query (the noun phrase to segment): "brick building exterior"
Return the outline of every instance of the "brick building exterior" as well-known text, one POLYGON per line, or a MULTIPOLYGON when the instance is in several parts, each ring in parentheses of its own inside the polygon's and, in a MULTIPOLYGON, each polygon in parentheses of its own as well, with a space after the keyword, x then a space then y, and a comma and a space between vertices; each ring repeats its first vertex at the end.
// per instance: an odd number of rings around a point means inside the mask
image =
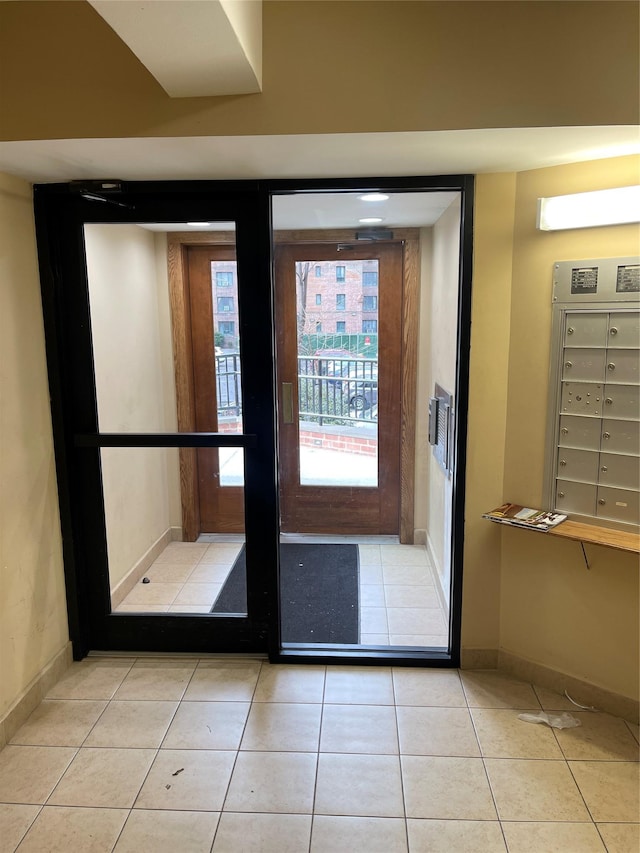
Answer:
MULTIPOLYGON (((378 330, 378 260, 345 261, 341 263, 332 261, 300 262, 296 264, 297 296, 300 332, 305 335, 328 334, 376 334, 378 330), (306 306, 301 306, 301 295, 306 277, 306 306)), ((223 336, 223 343, 219 344, 225 349, 237 349, 239 337, 237 279, 236 261, 218 261, 211 264, 212 294, 214 331, 223 336)))

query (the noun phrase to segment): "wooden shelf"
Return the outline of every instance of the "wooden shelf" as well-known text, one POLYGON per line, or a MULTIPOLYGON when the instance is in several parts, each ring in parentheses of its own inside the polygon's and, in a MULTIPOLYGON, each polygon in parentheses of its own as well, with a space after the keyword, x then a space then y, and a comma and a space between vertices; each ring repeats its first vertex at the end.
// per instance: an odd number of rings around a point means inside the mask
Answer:
MULTIPOLYGON (((640 534, 572 521, 568 519, 557 526, 547 531, 543 531, 529 528, 535 532, 548 536, 559 537, 585 543, 595 544, 614 549, 633 553, 640 554, 640 534)), ((515 525, 503 524, 502 527, 514 530, 524 530, 528 528, 515 525)))
POLYGON ((597 544, 619 550, 635 553, 640 553, 640 534, 608 528, 572 521, 568 519, 546 533, 555 536, 587 543, 597 544))

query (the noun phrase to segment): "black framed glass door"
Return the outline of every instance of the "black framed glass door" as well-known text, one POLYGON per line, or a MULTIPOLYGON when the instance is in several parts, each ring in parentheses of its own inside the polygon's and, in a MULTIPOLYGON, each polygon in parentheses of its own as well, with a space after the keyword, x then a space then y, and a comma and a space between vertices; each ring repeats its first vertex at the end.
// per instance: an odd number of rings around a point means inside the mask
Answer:
POLYGON ((271 290, 268 221, 257 185, 213 193, 209 184, 170 185, 161 194, 153 184, 129 184, 122 193, 103 185, 63 185, 41 188, 36 192, 37 222, 71 631, 77 658, 90 650, 223 651, 267 651, 277 623, 277 498, 271 290), (209 299, 210 311, 190 316, 189 286, 196 287, 183 257, 168 257, 168 233, 213 230, 227 239, 236 257, 233 296, 226 296, 226 278, 219 275, 209 299), (211 478, 217 476, 222 506, 228 500, 242 516, 241 535, 196 542, 199 525, 189 514, 188 490, 207 489, 211 478), (235 393, 242 401, 241 416, 231 431, 218 424, 220 400, 214 395, 194 395, 192 370, 216 372, 216 361, 229 358, 231 348, 234 363, 242 363, 235 393), (217 613, 214 604, 242 548, 243 561, 238 582, 244 590, 234 611, 217 613), (191 324, 205 331, 212 346, 198 351, 200 362, 185 371, 174 368, 176 351, 186 347, 191 324), (180 267, 184 291, 169 286, 171 261, 180 267))
MULTIPOLYGON (((451 666, 459 663, 471 294, 473 179, 466 175, 441 178, 362 179, 246 182, 76 182, 35 187, 35 207, 71 638, 77 659, 94 650, 181 652, 268 652, 270 659, 451 666), (388 614, 388 633, 335 643, 287 641, 281 628, 277 413, 273 271, 274 243, 302 241, 298 216, 277 225, 272 200, 315 194, 356 194, 375 189, 418 199, 419 228, 425 227, 419 194, 457 193, 460 205, 447 222, 447 255, 455 298, 451 304, 451 337, 456 341, 450 385, 458 394, 452 431, 454 468, 443 535, 451 549, 447 580, 448 621, 437 644, 395 632, 388 614), (214 485, 216 511, 226 520, 208 539, 201 521, 199 496, 211 497, 214 485), (239 576, 240 595, 218 609, 217 598, 239 576), (215 258, 191 248, 213 243, 227 248, 215 258), (190 337, 199 328, 197 347, 190 337)), ((356 373, 339 377, 350 413, 352 388, 369 392, 371 409, 378 408, 373 375, 358 375, 373 341, 374 306, 362 269, 362 320, 346 363, 355 362, 356 373)), ((339 243, 345 252, 359 241, 392 239, 393 228, 377 234, 327 222, 310 236, 313 243, 339 243)), ((412 497, 400 511, 400 542, 409 543, 413 526, 413 465, 405 464, 401 494, 412 497)), ((338 384, 323 369, 329 343, 310 339, 324 334, 320 318, 308 335, 318 369, 311 381, 338 384)), ((402 383, 410 400, 416 381, 415 348, 402 356, 402 383)), ((339 285, 348 274, 348 263, 335 264, 335 311, 347 312, 346 294, 339 285)), ((407 248, 403 263, 403 287, 418 281, 419 255, 407 248)), ((413 415, 403 408, 402 460, 415 437, 413 415)), ((346 420, 359 436, 366 419, 334 410, 315 414, 346 420)), ((402 323, 417 323, 417 313, 405 300, 402 323)), ((335 321, 335 335, 350 335, 341 313, 335 321)), ((316 287, 315 303, 319 310, 329 292, 316 287)), ((394 588, 396 610, 403 607, 394 588)), ((387 572, 382 572, 385 600, 387 572)))

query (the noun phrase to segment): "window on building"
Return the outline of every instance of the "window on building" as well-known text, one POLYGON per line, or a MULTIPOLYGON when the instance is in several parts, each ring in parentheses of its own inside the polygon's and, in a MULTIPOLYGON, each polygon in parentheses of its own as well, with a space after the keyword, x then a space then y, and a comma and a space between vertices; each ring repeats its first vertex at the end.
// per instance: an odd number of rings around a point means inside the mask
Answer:
POLYGON ((322 275, 322 268, 320 265, 316 265, 315 268, 315 277, 321 277, 322 275))
POLYGON ((377 320, 363 320, 362 327, 362 333, 377 333, 377 320))
POLYGON ((336 310, 340 310, 342 311, 346 309, 346 294, 336 294, 336 310))
POLYGON ((344 282, 346 278, 346 267, 341 265, 336 266, 336 281, 340 282, 344 282))
POLYGON ((233 272, 229 271, 216 271, 216 287, 229 287, 233 286, 233 272))
POLYGON ((220 321, 218 324, 218 331, 222 334, 231 336, 235 335, 235 321, 220 321))
POLYGON ((378 287, 378 270, 375 271, 363 271, 362 278, 362 282, 363 286, 371 286, 378 287))
POLYGON ((230 313, 234 311, 234 302, 233 297, 217 297, 217 311, 220 313, 230 313))
POLYGON ((336 333, 345 333, 346 331, 346 322, 344 321, 337 321, 336 324, 336 333))
POLYGON ((377 311, 377 296, 363 296, 363 311, 377 311))
POLYGON ((315 328, 316 333, 321 333, 322 331, 322 324, 319 322, 317 322, 315 328))
POLYGON ((322 304, 322 294, 319 293, 315 295, 315 304, 319 306, 320 305, 322 304))

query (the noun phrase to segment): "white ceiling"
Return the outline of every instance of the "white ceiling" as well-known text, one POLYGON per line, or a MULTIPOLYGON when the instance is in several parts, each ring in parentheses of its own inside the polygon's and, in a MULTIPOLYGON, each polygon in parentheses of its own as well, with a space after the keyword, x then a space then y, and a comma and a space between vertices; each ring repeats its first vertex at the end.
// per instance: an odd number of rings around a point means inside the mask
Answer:
MULTIPOLYGON (((361 193, 311 193, 278 195, 273 198, 273 229, 279 230, 344 228, 365 231, 372 229, 389 229, 407 227, 421 227, 434 225, 457 196, 457 192, 424 192, 390 193, 387 200, 371 202, 360 200, 361 193), (378 223, 359 223, 362 217, 375 217, 383 220, 378 223)), ((142 227, 157 232, 182 231, 231 231, 236 227, 234 222, 214 222, 190 227, 187 222, 177 223, 137 223, 142 227)))
POLYGON ((125 180, 234 179, 426 175, 518 171, 640 152, 640 129, 636 126, 618 127, 577 127, 493 129, 425 132, 221 137, 167 137, 112 139, 72 139, 0 142, 0 169, 33 182, 66 181, 76 179, 118 178, 125 180))

